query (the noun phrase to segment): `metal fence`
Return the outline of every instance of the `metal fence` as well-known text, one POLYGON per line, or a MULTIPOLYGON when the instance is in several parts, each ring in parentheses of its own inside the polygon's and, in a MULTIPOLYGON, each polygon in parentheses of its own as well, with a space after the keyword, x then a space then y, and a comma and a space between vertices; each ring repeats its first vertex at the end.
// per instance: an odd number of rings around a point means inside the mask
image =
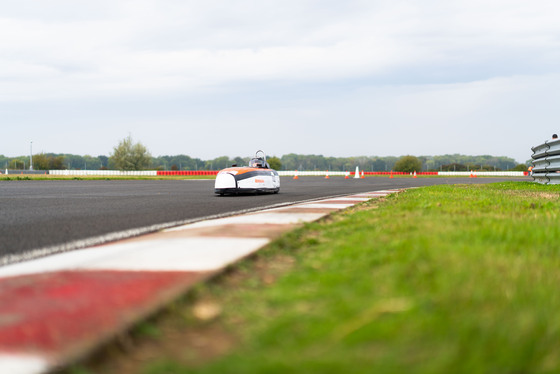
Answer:
POLYGON ((556 140, 547 141, 543 144, 532 147, 533 154, 532 155, 533 163, 532 176, 535 181, 544 184, 560 184, 560 139, 554 139, 556 140))

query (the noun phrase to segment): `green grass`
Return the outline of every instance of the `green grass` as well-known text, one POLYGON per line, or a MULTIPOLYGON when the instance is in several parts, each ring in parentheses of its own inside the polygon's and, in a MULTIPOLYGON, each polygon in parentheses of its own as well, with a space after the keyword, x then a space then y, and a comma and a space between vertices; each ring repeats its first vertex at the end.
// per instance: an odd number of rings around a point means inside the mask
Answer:
POLYGON ((222 314, 212 323, 236 336, 235 348, 207 362, 186 363, 165 355, 142 365, 140 372, 148 374, 181 373, 522 373, 556 373, 560 371, 560 231, 560 186, 545 186, 532 183, 509 182, 489 185, 436 186, 409 190, 379 202, 373 201, 285 235, 259 254, 257 260, 243 262, 234 270, 244 277, 234 285, 215 282, 203 286, 197 295, 221 302, 222 314), (256 264, 264 260, 271 269, 287 261, 291 265, 267 281, 256 264))

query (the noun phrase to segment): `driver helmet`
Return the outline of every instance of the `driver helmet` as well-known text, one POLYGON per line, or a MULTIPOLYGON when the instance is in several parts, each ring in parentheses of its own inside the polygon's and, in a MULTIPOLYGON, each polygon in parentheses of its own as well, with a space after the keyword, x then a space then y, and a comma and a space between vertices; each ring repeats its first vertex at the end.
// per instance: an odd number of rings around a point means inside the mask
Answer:
POLYGON ((249 166, 258 168, 263 167, 264 160, 263 160, 259 158, 253 158, 255 159, 251 159, 249 166))

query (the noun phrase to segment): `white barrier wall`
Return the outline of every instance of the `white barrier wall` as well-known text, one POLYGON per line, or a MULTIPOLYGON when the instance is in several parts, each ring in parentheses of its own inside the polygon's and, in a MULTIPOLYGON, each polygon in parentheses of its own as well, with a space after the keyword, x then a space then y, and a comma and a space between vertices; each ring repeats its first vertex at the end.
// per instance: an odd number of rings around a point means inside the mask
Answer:
POLYGON ((49 175, 76 176, 157 176, 157 171, 130 171, 108 170, 49 170, 49 175))
MULTIPOLYGON (((326 176, 327 171, 278 171, 279 176, 295 176, 297 172, 298 177, 299 176, 326 176)), ((350 173, 343 171, 330 171, 328 172, 329 176, 345 176, 350 173)))
MULTIPOLYGON (((477 171, 473 173, 477 176, 517 177, 523 177, 526 173, 522 171, 477 171)), ((327 171, 278 171, 280 176, 293 176, 297 173, 298 176, 326 176, 327 171)), ((456 176, 471 177, 471 171, 457 172, 445 172, 441 171, 436 173, 439 176, 456 176)), ((350 172, 340 171, 329 171, 329 176, 346 176, 350 172)), ((368 175, 368 171, 364 174, 368 175)), ((422 173, 418 173, 418 175, 422 175, 422 173)))
MULTIPOLYGON (((494 172, 490 171, 475 171, 476 176, 486 176, 509 177, 521 177, 525 175, 523 171, 498 171, 494 172)), ((471 177, 471 171, 459 172, 446 172, 440 171, 437 176, 462 176, 471 177)))

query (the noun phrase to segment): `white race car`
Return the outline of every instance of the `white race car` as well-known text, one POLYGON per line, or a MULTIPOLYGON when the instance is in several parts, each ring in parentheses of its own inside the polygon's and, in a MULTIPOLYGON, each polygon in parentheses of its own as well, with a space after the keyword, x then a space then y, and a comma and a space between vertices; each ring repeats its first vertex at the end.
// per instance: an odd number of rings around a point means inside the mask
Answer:
POLYGON ((217 175, 215 182, 215 193, 221 195, 228 194, 251 193, 278 193, 280 188, 280 180, 277 170, 271 169, 266 160, 266 154, 261 150, 256 152, 255 157, 250 160, 249 166, 243 167, 238 167, 234 164, 232 167, 221 170, 217 175))

